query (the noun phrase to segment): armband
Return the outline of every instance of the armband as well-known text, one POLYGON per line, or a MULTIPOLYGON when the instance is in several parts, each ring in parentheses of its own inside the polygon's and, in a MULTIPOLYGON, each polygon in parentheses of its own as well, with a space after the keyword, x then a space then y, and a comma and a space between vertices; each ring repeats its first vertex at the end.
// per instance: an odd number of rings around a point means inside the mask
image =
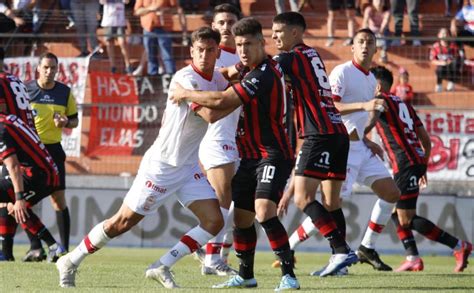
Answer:
POLYGON ((18 200, 23 200, 24 198, 24 192, 15 192, 15 199, 18 200))

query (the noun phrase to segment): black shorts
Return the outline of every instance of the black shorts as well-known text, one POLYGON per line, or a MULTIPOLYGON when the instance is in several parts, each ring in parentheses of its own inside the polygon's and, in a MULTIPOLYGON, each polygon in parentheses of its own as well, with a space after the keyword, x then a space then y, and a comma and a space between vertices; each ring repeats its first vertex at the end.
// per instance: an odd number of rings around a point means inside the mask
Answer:
POLYGON ((343 134, 332 134, 330 135, 323 135, 309 136, 304 138, 304 142, 298 154, 295 166, 295 175, 316 178, 322 180, 330 179, 333 180, 345 180, 349 148, 349 139, 347 135, 343 134))
POLYGON ((401 193, 400 199, 397 203, 397 209, 416 209, 417 200, 419 193, 419 181, 421 177, 425 174, 427 169, 426 165, 415 165, 407 168, 401 169, 398 173, 394 174, 394 179, 398 188, 400 189, 401 193))
MULTIPOLYGON (((23 179, 24 191, 26 194, 26 200, 30 206, 33 206, 44 198, 48 196, 54 191, 53 187, 45 185, 47 175, 43 171, 39 171, 34 173, 33 177, 22 175, 23 179)), ((15 197, 13 184, 8 174, 0 179, 0 202, 15 202, 15 197)))
POLYGON ((349 9, 355 9, 355 0, 327 0, 327 9, 333 11, 338 10, 342 8, 349 9))
POLYGON ((293 160, 277 159, 259 159, 251 160, 245 159, 241 160, 240 165, 232 181, 232 197, 235 207, 253 212, 255 212, 255 199, 268 199, 273 201, 278 204, 285 187, 292 168, 293 160))
POLYGON ((59 177, 60 183, 58 187, 57 186, 57 190, 64 190, 66 189, 65 184, 65 178, 66 174, 65 169, 65 165, 66 155, 62 147, 61 143, 57 143, 53 144, 45 144, 45 146, 57 166, 59 173, 59 177))

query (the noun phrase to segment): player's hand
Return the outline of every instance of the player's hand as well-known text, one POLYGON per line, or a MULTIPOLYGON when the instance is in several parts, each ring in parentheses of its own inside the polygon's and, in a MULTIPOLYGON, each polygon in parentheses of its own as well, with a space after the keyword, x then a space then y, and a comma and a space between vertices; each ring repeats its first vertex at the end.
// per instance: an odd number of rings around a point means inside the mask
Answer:
POLYGON ((378 111, 383 112, 387 109, 387 105, 385 101, 382 99, 380 99, 376 98, 362 104, 365 111, 378 111))
POLYGON ((363 139, 365 140, 363 140, 365 144, 371 151, 374 156, 377 155, 383 162, 384 160, 384 152, 382 148, 376 143, 366 138, 363 139))
POLYGON ((425 189, 427 187, 428 181, 427 175, 426 173, 421 177, 420 177, 419 181, 418 185, 419 183, 419 188, 421 189, 425 189))
POLYGON ((287 214, 287 212, 290 200, 292 196, 292 194, 285 192, 280 200, 279 204, 277 208, 277 216, 280 217, 281 217, 287 214))
POLYGON ((175 83, 175 87, 172 89, 171 94, 169 98, 172 102, 174 104, 178 104, 181 102, 185 100, 186 92, 186 91, 179 83, 175 83))
POLYGON ((56 112, 53 117, 54 123, 57 128, 62 128, 66 126, 68 122, 68 120, 67 116, 61 114, 56 112))
POLYGON ((24 223, 29 216, 26 205, 26 201, 23 199, 21 200, 16 200, 16 201, 13 207, 13 212, 15 219, 17 223, 24 223))

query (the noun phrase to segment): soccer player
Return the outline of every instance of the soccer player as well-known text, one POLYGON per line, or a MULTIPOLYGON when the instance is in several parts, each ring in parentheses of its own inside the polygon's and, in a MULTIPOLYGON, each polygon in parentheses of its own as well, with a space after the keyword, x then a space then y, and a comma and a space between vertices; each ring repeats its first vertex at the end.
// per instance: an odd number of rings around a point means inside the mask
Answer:
MULTIPOLYGON (((198 147, 208 128, 208 122, 213 122, 227 115, 230 111, 211 110, 192 103, 173 104, 170 100, 166 105, 161 129, 155 142, 143 157, 138 173, 121 207, 114 216, 96 225, 76 248, 57 262, 61 287, 75 287, 75 273, 83 259, 104 246, 112 239, 129 230, 143 219, 145 215, 152 214, 168 199, 177 198, 183 206, 188 208, 199 219, 199 225, 187 232, 176 245, 146 270, 146 277, 157 281, 167 288, 178 288, 169 268, 183 257, 193 252, 215 236, 223 228, 223 219, 217 199, 205 176, 201 176, 198 161, 198 147)), ((191 90, 224 90, 228 84, 224 77, 215 69, 215 61, 218 54, 219 34, 208 27, 202 27, 191 34, 192 45, 190 49, 192 63, 177 72, 171 83, 171 94, 178 81, 185 87, 191 90)))
POLYGON ((243 110, 237 129, 237 143, 241 160, 238 170, 232 181, 232 198, 234 202, 234 246, 240 262, 238 275, 232 277, 226 282, 213 286, 217 288, 257 287, 253 268, 257 237, 254 222, 255 216, 266 232, 271 247, 282 263, 282 278, 276 290, 295 289, 300 287, 293 271, 293 258, 289 248, 287 232, 277 217, 277 206, 293 163, 293 153, 283 123, 286 114, 287 102, 282 72, 278 64, 267 56, 264 49, 265 43, 260 22, 253 18, 245 18, 238 21, 232 29, 241 63, 250 70, 241 81, 224 91, 211 92, 207 91, 198 92, 181 89, 175 91, 172 100, 177 103, 186 99, 207 107, 232 111, 242 105, 243 110))
MULTIPOLYGON (((232 242, 233 206, 231 209, 232 196, 231 185, 231 181, 235 173, 236 165, 239 159, 235 138, 237 123, 242 109, 238 108, 224 118, 214 123, 211 123, 201 143, 199 151, 199 158, 209 181, 214 190, 219 201, 224 219, 224 228, 218 235, 207 243, 204 257, 201 249, 195 252, 203 258, 203 262, 201 271, 203 275, 211 274, 224 275, 234 275, 238 273, 227 265, 227 258, 232 242)), ((240 12, 236 7, 230 4, 223 4, 215 7, 214 12, 214 18, 212 24, 212 29, 219 32, 221 36, 221 40, 219 45, 220 51, 220 55, 216 62, 216 67, 222 68, 232 66, 239 62, 239 58, 235 51, 235 42, 231 32, 231 28, 240 18, 240 12)))
MULTIPOLYGON (((304 44, 303 35, 306 28, 305 18, 297 12, 287 12, 277 15, 273 20, 272 37, 281 53, 275 57, 284 72, 291 80, 299 138, 303 143, 298 144, 296 164, 290 186, 294 185, 295 204, 310 218, 314 225, 330 243, 334 253, 329 264, 319 275, 323 277, 356 262, 358 257, 350 249, 340 231, 345 231, 344 215, 340 206, 330 213, 316 200, 315 195, 320 183, 325 181, 327 185, 326 200, 339 204, 340 190, 346 175, 346 167, 349 148, 349 138, 341 117, 331 98, 331 89, 323 61, 315 49, 304 44)), ((279 208, 287 210, 288 200, 280 202, 279 208)))
MULTIPOLYGON (((54 80, 58 69, 58 59, 54 54, 47 52, 40 56, 37 70, 38 72, 38 79, 26 83, 27 90, 29 94, 31 106, 35 115, 34 117, 36 129, 41 140, 58 167, 60 179, 60 187, 51 194, 51 203, 56 214, 56 220, 58 225, 61 242, 65 249, 69 251, 70 221, 70 216, 65 197, 65 179, 66 175, 65 166, 66 155, 62 147, 61 142, 62 132, 63 128, 71 129, 77 127, 78 123, 78 117, 75 99, 70 88, 66 85, 54 80)), ((30 240, 30 248, 26 255, 23 257, 23 261, 41 261, 46 257, 40 241, 32 235, 26 231, 27 236, 30 240)))
MULTIPOLYGON (((51 234, 33 211, 31 207, 50 194, 59 184, 58 170, 53 160, 41 142, 35 130, 31 128, 21 119, 14 115, 6 115, 3 111, 0 115, 0 158, 9 175, 0 180, 0 203, 7 204, 6 209, 2 209, 2 227, 0 236, 6 239, 10 239, 13 245, 13 238, 16 231, 16 225, 9 219, 13 219, 32 234, 47 243, 49 249, 48 262, 55 262, 65 251, 63 247, 57 243, 51 234)), ((12 245, 3 245, 3 256, 8 260, 13 260, 12 245)), ((21 92, 25 92, 24 87, 21 92)))
MULTIPOLYGON (((400 197, 400 192, 391 176, 381 161, 375 154, 382 157, 384 152, 379 146, 368 139, 365 133, 365 128, 369 123, 369 116, 374 119, 374 111, 384 111, 386 106, 383 100, 375 99, 375 93, 376 81, 373 74, 369 71, 373 57, 376 52, 376 38, 372 31, 365 29, 361 29, 356 33, 352 47, 353 59, 334 68, 329 77, 334 103, 342 115, 343 122, 349 134, 350 143, 347 167, 346 180, 341 187, 341 198, 348 198, 352 192, 352 186, 356 181, 371 188, 379 198, 373 208, 368 227, 357 252, 357 256, 361 262, 370 264, 377 270, 388 271, 393 269, 381 261, 379 256, 375 249, 375 242, 390 218, 392 210, 400 197)), ((294 246, 316 232, 314 228, 305 221, 292 236, 294 246)), ((328 202, 324 195, 325 205, 330 212, 340 208, 340 202, 336 201, 328 202)), ((313 276, 319 273, 314 271, 313 276)))
MULTIPOLYGON (((388 106, 386 111, 381 113, 376 123, 377 130, 381 137, 394 173, 395 180, 402 193, 401 197, 396 206, 396 212, 392 214, 392 219, 397 228, 397 233, 405 248, 407 256, 405 262, 395 271, 420 271, 424 269, 423 261, 419 256, 412 230, 416 231, 427 238, 445 245, 452 249, 456 260, 455 272, 462 272, 467 266, 469 256, 472 250, 472 243, 460 240, 441 229, 427 219, 416 214, 416 205, 420 187, 426 186, 427 182, 426 171, 431 149, 431 143, 430 138, 421 121, 411 105, 402 101, 399 97, 389 94, 393 81, 393 74, 384 67, 379 66, 371 69, 377 81, 377 97, 384 100, 388 106)), ((368 131, 372 128, 373 124, 368 126, 368 131)))

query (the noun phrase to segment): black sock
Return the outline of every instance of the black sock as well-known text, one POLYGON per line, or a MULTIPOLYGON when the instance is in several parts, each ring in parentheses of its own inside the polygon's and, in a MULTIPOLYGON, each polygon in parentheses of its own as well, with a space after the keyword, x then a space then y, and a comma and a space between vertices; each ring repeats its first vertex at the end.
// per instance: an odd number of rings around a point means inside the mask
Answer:
POLYGON ((459 240, 445 231, 442 230, 433 223, 427 219, 416 215, 412 221, 412 226, 414 230, 423 235, 427 238, 431 240, 436 241, 445 245, 453 249, 455 248, 459 240))
POLYGON ((67 252, 69 249, 70 225, 70 215, 67 206, 64 210, 60 211, 56 211, 56 218, 59 230, 60 237, 61 241, 61 243, 66 250, 67 252))
POLYGON ((409 255, 418 256, 419 254, 414 236, 411 230, 411 228, 403 228, 400 224, 399 222, 397 213, 393 213, 391 217, 396 227, 397 234, 405 249, 407 255, 409 255))
POLYGON ((275 254, 279 258, 281 266, 282 276, 289 274, 292 278, 296 277, 293 271, 294 265, 293 255, 291 252, 288 240, 288 236, 285 229, 278 218, 279 217, 274 217, 264 222, 260 223, 264 229, 270 242, 270 246, 275 254))
POLYGON ((346 238, 346 223, 343 211, 342 212, 342 208, 340 208, 338 209, 330 212, 330 213, 334 220, 340 232, 344 239, 346 238))
POLYGON ((39 239, 43 240, 47 245, 49 247, 55 244, 56 244, 56 242, 54 238, 46 227, 43 228, 43 229, 39 231, 37 235, 39 239))
POLYGON ((340 253, 347 254, 350 250, 350 249, 337 227, 337 226, 330 213, 317 201, 314 201, 305 207, 303 211, 307 215, 312 219, 313 223, 318 229, 321 234, 328 240, 330 244, 334 249, 334 253, 340 253))
POLYGON ((254 269, 253 271, 254 263, 255 250, 257 238, 255 227, 253 224, 251 227, 242 229, 240 228, 234 228, 234 240, 236 255, 239 259, 239 275, 244 279, 249 279, 254 278, 254 269))
POLYGON ((6 207, 0 209, 0 222, 2 225, 3 230, 0 236, 3 238, 1 242, 2 246, 2 252, 5 259, 9 261, 14 261, 13 250, 14 237, 16 230, 17 224, 13 217, 8 215, 8 211, 6 207))
POLYGON ((32 250, 41 249, 42 247, 42 245, 40 239, 36 236, 34 235, 26 229, 25 232, 30 241, 30 249, 32 250))

